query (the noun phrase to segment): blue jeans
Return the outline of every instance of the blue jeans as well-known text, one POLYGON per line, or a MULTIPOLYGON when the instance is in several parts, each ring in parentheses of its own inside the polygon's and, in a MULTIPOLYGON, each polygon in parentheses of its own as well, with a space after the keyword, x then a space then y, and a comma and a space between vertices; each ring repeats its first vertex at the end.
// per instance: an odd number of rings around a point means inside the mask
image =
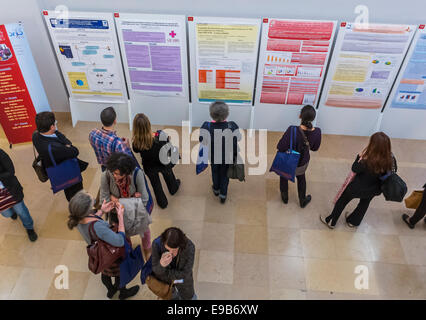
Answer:
POLYGON ((9 218, 15 213, 18 215, 22 222, 25 229, 33 229, 33 220, 30 214, 28 209, 25 204, 23 200, 10 208, 0 213, 4 216, 4 217, 9 218))
POLYGON ((219 197, 224 198, 226 198, 228 189, 229 181, 229 177, 228 179, 227 173, 229 165, 227 164, 211 164, 212 177, 213 183, 213 188, 215 191, 219 191, 219 197))

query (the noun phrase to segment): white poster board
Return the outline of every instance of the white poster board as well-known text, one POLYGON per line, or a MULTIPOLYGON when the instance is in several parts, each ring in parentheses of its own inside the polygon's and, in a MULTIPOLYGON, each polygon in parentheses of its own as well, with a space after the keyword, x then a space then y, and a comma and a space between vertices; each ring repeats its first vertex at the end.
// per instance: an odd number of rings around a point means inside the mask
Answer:
POLYGON ((259 19, 207 17, 188 17, 188 24, 191 70, 192 121, 194 126, 199 126, 210 118, 208 107, 211 102, 218 100, 227 102, 230 106, 230 114, 229 119, 235 121, 242 128, 249 128, 252 109, 261 24, 259 19))
POLYGON ((420 25, 416 33, 400 72, 385 107, 381 124, 381 130, 393 138, 422 139, 426 140, 426 41, 426 34, 425 25, 420 25))
POLYGON ((321 128, 324 133, 364 136, 369 136, 377 130, 382 109, 391 89, 415 31, 415 27, 411 25, 369 24, 360 24, 341 22, 340 28, 320 102, 317 125, 321 128))
POLYGON ((138 14, 114 13, 115 17, 130 98, 130 126, 136 113, 145 113, 153 124, 182 126, 182 121, 189 120, 189 102, 186 29, 185 16, 178 15, 138 14))
POLYGON ((309 104, 316 107, 318 103, 318 98, 322 85, 334 38, 337 21, 323 21, 265 18, 263 21, 256 91, 254 114, 254 128, 282 131, 292 124, 297 124, 300 111, 304 105, 309 104))

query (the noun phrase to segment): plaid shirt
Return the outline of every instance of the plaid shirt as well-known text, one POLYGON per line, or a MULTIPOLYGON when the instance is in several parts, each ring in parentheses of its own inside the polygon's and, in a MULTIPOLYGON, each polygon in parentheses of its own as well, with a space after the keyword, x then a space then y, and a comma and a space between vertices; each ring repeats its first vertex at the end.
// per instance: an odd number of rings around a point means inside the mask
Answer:
POLYGON ((108 158, 112 153, 117 152, 125 153, 131 156, 133 156, 132 152, 128 146, 117 136, 115 131, 108 131, 102 128, 103 129, 95 129, 90 132, 89 137, 89 141, 95 152, 97 160, 100 165, 105 166, 108 158))

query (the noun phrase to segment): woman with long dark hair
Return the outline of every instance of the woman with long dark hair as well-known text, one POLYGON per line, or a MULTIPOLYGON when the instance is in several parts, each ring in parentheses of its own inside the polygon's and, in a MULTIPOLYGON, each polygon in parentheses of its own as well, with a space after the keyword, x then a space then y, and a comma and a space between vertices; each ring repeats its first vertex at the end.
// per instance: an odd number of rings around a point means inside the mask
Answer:
POLYGON ((359 226, 367 210, 372 199, 376 196, 381 194, 381 177, 392 170, 396 172, 397 168, 395 159, 391 151, 391 142, 389 137, 383 132, 377 132, 371 136, 368 146, 362 152, 358 154, 355 161, 352 166, 352 171, 356 174, 353 179, 348 185, 340 197, 336 202, 332 213, 326 218, 320 216, 321 221, 326 224, 330 229, 334 228, 342 212, 349 202, 356 198, 360 199, 359 203, 352 213, 346 215, 346 221, 349 227, 354 227, 359 226))
MULTIPOLYGON (((316 116, 316 111, 311 105, 307 105, 302 108, 299 118, 301 119, 301 123, 298 128, 295 140, 293 142, 294 150, 300 153, 300 157, 296 173, 298 193, 300 206, 303 208, 311 201, 311 195, 306 195, 306 178, 305 173, 309 164, 310 156, 310 151, 316 151, 319 149, 321 142, 321 129, 317 127, 314 127, 312 123, 316 116)), ((283 135, 277 146, 278 152, 286 152, 290 147, 290 142, 292 126, 291 125, 283 135)), ((288 180, 280 176, 280 188, 282 201, 286 204, 288 203, 288 180)))

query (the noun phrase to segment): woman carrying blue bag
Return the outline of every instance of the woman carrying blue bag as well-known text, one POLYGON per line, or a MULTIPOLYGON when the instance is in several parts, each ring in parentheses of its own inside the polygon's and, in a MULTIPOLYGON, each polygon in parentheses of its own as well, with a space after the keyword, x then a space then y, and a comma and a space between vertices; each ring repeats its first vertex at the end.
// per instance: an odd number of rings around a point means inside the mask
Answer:
MULTIPOLYGON (((299 118, 301 119, 301 125, 298 127, 290 126, 283 135, 277 146, 278 152, 286 152, 290 149, 291 141, 291 136, 293 135, 292 149, 300 154, 299 159, 295 173, 297 180, 297 185, 300 205, 303 209, 311 200, 311 195, 306 195, 306 180, 305 173, 308 167, 310 158, 310 151, 316 151, 319 149, 321 142, 321 128, 313 127, 312 123, 316 116, 316 111, 311 105, 307 105, 302 108, 299 118)), ((286 204, 288 203, 288 179, 280 175, 280 188, 282 201, 286 204)))

